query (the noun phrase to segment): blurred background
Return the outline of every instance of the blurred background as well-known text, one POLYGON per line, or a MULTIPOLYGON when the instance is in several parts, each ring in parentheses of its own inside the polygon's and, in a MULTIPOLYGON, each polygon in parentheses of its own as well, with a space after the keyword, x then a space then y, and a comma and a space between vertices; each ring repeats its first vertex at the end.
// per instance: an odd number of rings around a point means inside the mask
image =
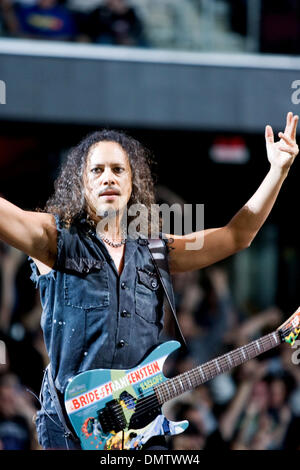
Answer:
MULTIPOLYGON (((264 136, 265 124, 271 124, 276 133, 284 128, 287 111, 299 112, 296 81, 300 79, 300 3, 294 0, 12 0, 0 0, 0 122, 0 195, 24 209, 32 210, 43 205, 51 193, 58 168, 70 148, 89 132, 104 127, 125 130, 153 151, 157 162, 155 166, 157 198, 158 202, 204 204, 204 228, 223 226, 255 191, 268 170, 264 136)), ((175 375, 273 331, 296 310, 299 304, 298 184, 300 167, 297 160, 291 170, 272 213, 249 249, 200 272, 173 276, 179 321, 188 344, 188 352, 168 361, 166 374, 175 375)), ((167 404, 165 411, 170 418, 190 420, 188 431, 170 440, 173 449, 300 449, 300 352, 283 345, 167 404)), ((30 279, 28 257, 1 242, 0 247, 0 339, 6 343, 6 364, 0 365, 0 449, 39 449, 33 418, 40 405, 30 391, 38 395, 44 369, 48 362, 39 323, 41 312, 39 295, 30 279)))

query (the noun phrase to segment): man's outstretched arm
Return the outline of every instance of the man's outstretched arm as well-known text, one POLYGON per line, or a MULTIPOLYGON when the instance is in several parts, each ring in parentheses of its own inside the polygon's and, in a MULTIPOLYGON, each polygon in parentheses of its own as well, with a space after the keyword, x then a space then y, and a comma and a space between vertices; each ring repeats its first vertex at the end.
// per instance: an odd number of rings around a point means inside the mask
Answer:
POLYGON ((56 257, 56 244, 57 232, 54 218, 51 214, 35 212, 25 211, 4 199, 0 197, 0 239, 10 245, 22 251, 33 258, 38 260, 52 268, 56 257))
POLYGON ((169 235, 170 257, 170 272, 181 272, 203 268, 221 260, 249 246, 271 211, 283 183, 295 158, 299 151, 296 141, 296 130, 299 118, 288 112, 285 131, 279 133, 280 141, 274 142, 273 130, 270 126, 266 126, 265 134, 268 159, 270 163, 270 170, 256 192, 229 222, 225 227, 209 229, 183 236, 169 235), (193 243, 196 249, 191 249, 193 243))

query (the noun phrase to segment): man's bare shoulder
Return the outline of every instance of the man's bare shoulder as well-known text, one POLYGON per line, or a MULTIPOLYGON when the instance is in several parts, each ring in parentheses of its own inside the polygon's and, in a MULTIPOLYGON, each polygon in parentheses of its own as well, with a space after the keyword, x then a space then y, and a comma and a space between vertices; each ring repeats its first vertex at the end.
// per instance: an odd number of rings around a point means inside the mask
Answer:
POLYGON ((37 220, 55 228, 56 228, 55 218, 54 215, 49 213, 36 211, 26 211, 27 216, 31 218, 32 218, 33 222, 35 220, 37 220))
POLYGON ((35 258, 47 264, 54 262, 56 258, 57 232, 55 218, 52 214, 38 211, 28 211, 21 208, 0 197, 0 240, 18 249, 33 258, 35 258))
POLYGON ((26 215, 38 229, 39 233, 36 239, 35 249, 36 251, 36 256, 31 256, 37 265, 41 274, 46 274, 46 271, 52 269, 56 258, 57 250, 57 229, 54 215, 47 213, 40 212, 28 211, 26 215))

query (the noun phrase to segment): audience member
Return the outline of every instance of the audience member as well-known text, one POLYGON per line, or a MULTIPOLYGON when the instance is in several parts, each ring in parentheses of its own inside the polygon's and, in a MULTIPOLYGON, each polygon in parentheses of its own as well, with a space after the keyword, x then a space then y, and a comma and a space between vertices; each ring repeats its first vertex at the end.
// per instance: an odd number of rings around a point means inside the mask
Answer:
POLYGON ((75 23, 71 14, 67 8, 60 4, 59 0, 36 0, 36 4, 28 5, 18 1, 14 3, 13 8, 6 9, 7 22, 8 28, 12 34, 18 37, 29 38, 53 40, 62 40, 67 41, 75 39, 76 33, 75 23))
POLYGON ((134 8, 128 5, 127 0, 106 0, 103 5, 94 10, 89 16, 88 21, 88 32, 93 42, 101 44, 131 46, 144 46, 146 43, 143 33, 143 28, 142 23, 137 14, 134 8))

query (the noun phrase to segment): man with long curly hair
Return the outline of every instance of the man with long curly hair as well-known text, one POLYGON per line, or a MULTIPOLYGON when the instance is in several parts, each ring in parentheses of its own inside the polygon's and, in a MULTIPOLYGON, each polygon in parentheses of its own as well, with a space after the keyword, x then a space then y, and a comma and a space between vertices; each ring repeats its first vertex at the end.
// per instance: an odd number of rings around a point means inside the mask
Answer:
MULTIPOLYGON (((55 191, 43 211, 24 211, 0 197, 0 238, 29 255, 32 259, 33 279, 39 287, 43 310, 41 323, 55 387, 61 400, 68 380, 83 371, 99 368, 128 369, 138 364, 151 348, 158 343, 163 324, 163 290, 155 276, 155 271, 148 247, 141 238, 131 237, 127 230, 130 218, 125 218, 128 206, 138 204, 149 209, 154 202, 153 182, 149 166, 149 154, 140 143, 123 133, 107 130, 91 134, 72 150, 62 168, 55 185, 55 191)), ((192 234, 192 240, 203 240, 199 249, 186 249, 186 242, 191 240, 191 235, 164 235, 164 239, 171 273, 195 270, 208 266, 249 246, 271 210, 281 187, 297 154, 296 131, 298 116, 288 113, 284 133, 279 133, 280 140, 275 143, 272 127, 266 126, 265 132, 267 152, 270 169, 257 191, 232 219, 223 227, 203 230, 192 234)), ((42 408, 37 415, 37 429, 40 443, 44 449, 64 448, 79 449, 80 444, 65 434, 49 389, 49 378, 45 375, 41 392, 42 408)))

